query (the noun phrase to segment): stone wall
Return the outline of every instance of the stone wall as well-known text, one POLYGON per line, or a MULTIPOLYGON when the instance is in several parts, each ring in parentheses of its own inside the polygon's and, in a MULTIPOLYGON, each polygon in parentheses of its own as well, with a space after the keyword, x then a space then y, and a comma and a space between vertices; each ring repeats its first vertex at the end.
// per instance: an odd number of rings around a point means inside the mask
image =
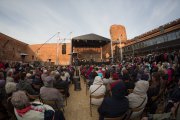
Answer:
POLYGON ((110 32, 111 40, 119 40, 119 38, 120 36, 120 40, 123 42, 126 42, 127 40, 126 30, 124 26, 120 25, 112 25, 110 28, 110 32))
POLYGON ((66 54, 62 54, 62 44, 59 44, 58 49, 57 51, 57 44, 55 43, 47 43, 49 44, 44 44, 42 47, 42 44, 29 45, 29 46, 32 50, 34 54, 30 54, 30 56, 34 56, 34 60, 33 58, 34 61, 38 60, 46 62, 50 61, 48 60, 51 59, 51 62, 57 64, 65 65, 69 65, 70 63, 70 55, 67 55, 71 53, 70 51, 71 49, 71 45, 70 43, 66 43, 66 54))

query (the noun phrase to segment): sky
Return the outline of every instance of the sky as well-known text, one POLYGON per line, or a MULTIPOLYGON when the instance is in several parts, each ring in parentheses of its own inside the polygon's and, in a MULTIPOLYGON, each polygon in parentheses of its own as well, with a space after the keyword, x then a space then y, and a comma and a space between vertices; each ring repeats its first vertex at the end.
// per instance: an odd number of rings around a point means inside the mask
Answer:
POLYGON ((65 39, 91 33, 94 33, 105 37, 110 38, 110 26, 114 24, 118 24, 122 25, 126 27, 127 38, 130 39, 142 34, 162 25, 177 19, 180 18, 180 0, 0 0, 0 32, 26 43, 31 44, 36 44, 43 43, 48 40, 51 42, 56 42, 58 37, 57 34, 59 31, 59 36, 62 41, 65 39), (52 39, 49 38, 55 35, 52 39))

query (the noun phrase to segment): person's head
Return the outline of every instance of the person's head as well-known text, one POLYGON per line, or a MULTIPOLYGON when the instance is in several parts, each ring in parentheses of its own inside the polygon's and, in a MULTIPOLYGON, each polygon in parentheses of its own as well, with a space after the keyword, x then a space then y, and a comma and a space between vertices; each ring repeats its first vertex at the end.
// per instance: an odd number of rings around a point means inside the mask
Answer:
POLYGON ((102 78, 100 76, 96 76, 93 83, 94 84, 100 85, 103 84, 102 78))
POLYGON ((20 78, 21 80, 25 80, 26 74, 25 72, 20 72, 20 78))
POLYGON ((121 81, 119 82, 118 82, 111 88, 112 94, 112 96, 118 99, 120 99, 124 97, 126 93, 126 88, 123 82, 121 81))
POLYGON ((50 76, 49 76, 45 78, 44 82, 44 86, 47 87, 53 87, 53 78, 50 76))
POLYGON ((159 82, 160 80, 160 74, 158 72, 154 72, 152 75, 152 81, 155 82, 159 82))
POLYGON ((147 73, 143 73, 141 76, 141 80, 146 80, 146 82, 149 78, 148 74, 147 73))
POLYGON ((18 92, 14 92, 11 98, 11 102, 16 109, 20 110, 25 108, 30 105, 30 102, 25 92, 23 91, 16 91, 18 92))
POLYGON ((8 69, 7 75, 8 77, 12 77, 13 75, 13 70, 11 68, 9 71, 8 69))
POLYGON ((168 63, 163 63, 162 65, 164 69, 168 69, 168 63))
POLYGON ((55 76, 56 72, 55 71, 51 71, 50 76, 55 76))
POLYGON ((61 76, 65 76, 65 73, 63 72, 62 71, 61 76))
POLYGON ((55 80, 59 80, 60 79, 60 75, 61 74, 57 73, 55 75, 55 80))
POLYGON ((29 73, 27 73, 26 76, 27 79, 31 79, 32 75, 29 73))
POLYGON ((148 81, 140 80, 135 83, 135 87, 133 91, 133 93, 136 93, 141 95, 145 95, 149 87, 149 82, 148 81))
POLYGON ((0 80, 4 80, 4 73, 2 72, 0 72, 0 80))
POLYGON ((106 71, 105 74, 105 78, 108 79, 110 78, 110 72, 106 71))
POLYGON ((7 94, 10 94, 16 91, 16 83, 12 82, 8 82, 7 84, 6 82, 5 89, 7 94))
POLYGON ((35 78, 32 80, 32 84, 37 85, 41 85, 42 83, 41 79, 39 78, 35 78))

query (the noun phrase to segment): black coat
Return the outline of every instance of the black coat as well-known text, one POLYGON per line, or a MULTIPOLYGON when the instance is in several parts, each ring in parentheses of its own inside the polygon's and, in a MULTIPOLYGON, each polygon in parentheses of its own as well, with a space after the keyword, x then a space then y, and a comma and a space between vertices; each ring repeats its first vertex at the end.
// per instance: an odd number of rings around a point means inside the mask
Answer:
POLYGON ((103 120, 105 116, 106 117, 117 117, 121 116, 128 111, 129 105, 128 99, 123 95, 125 95, 125 91, 126 89, 123 82, 120 82, 116 84, 112 89, 112 97, 108 98, 104 98, 104 99, 101 105, 98 109, 98 111, 100 115, 100 120, 103 120))

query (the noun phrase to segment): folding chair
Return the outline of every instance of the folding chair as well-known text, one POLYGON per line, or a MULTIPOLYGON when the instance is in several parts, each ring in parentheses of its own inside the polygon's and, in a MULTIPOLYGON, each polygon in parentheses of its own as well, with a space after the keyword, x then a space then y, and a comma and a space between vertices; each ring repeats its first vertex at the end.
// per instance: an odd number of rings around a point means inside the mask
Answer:
POLYGON ((43 103, 49 105, 56 111, 61 111, 61 108, 64 113, 64 108, 62 106, 62 108, 58 106, 57 101, 58 100, 42 100, 43 103))
POLYGON ((93 106, 92 102, 92 98, 97 99, 105 98, 104 97, 104 95, 100 95, 96 96, 94 95, 90 95, 90 114, 92 117, 92 106, 93 106))
POLYGON ((89 88, 89 83, 88 85, 89 81, 89 80, 85 78, 86 80, 86 96, 89 88))
POLYGON ((67 105, 67 95, 66 97, 67 93, 65 89, 58 89, 59 91, 63 96, 63 98, 66 102, 66 107, 67 105))
POLYGON ((30 101, 39 100, 40 100, 40 95, 33 95, 26 93, 26 94, 30 100, 30 101))
POLYGON ((34 89, 39 91, 42 85, 40 85, 32 84, 32 85, 34 89))
POLYGON ((114 118, 106 117, 103 119, 105 120, 124 120, 125 115, 123 115, 119 117, 112 117, 114 118))

